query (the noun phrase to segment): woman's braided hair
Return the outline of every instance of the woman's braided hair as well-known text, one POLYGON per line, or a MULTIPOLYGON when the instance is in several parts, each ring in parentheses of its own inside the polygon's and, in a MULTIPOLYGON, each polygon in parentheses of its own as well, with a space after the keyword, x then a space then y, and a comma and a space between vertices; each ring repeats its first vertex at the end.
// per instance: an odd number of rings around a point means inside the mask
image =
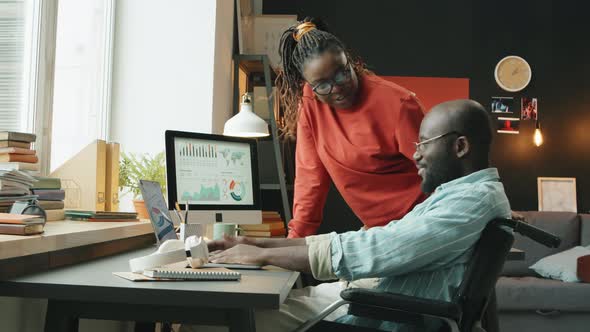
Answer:
POLYGON ((340 40, 328 31, 327 27, 319 20, 307 17, 302 21, 286 30, 282 35, 279 47, 279 53, 281 57, 282 67, 275 81, 284 111, 284 119, 282 133, 288 138, 295 138, 298 118, 298 109, 303 92, 305 81, 302 75, 303 67, 307 61, 328 51, 339 53, 343 51, 358 77, 369 72, 361 59, 351 54, 340 40))

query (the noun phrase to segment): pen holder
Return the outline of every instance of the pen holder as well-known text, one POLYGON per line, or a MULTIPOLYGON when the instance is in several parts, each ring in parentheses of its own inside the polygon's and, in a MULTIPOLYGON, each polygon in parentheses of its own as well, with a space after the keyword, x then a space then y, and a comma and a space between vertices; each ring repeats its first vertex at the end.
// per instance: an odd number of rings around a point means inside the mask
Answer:
POLYGON ((194 235, 198 237, 204 236, 205 234, 205 225, 203 224, 189 224, 181 223, 180 226, 180 238, 183 242, 184 241, 189 237, 194 235))

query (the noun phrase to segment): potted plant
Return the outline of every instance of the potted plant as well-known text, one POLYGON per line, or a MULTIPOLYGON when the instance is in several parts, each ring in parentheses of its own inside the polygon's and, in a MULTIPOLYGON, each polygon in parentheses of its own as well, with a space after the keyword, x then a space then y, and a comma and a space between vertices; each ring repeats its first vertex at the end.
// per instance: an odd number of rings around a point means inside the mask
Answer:
POLYGON ((133 193, 133 202, 135 209, 138 214, 138 218, 143 219, 149 219, 149 215, 144 201, 141 197, 140 180, 149 180, 159 182, 165 195, 166 188, 165 153, 161 152, 153 156, 153 157, 146 153, 142 154, 126 153, 122 152, 121 156, 119 176, 119 186, 124 193, 133 193))

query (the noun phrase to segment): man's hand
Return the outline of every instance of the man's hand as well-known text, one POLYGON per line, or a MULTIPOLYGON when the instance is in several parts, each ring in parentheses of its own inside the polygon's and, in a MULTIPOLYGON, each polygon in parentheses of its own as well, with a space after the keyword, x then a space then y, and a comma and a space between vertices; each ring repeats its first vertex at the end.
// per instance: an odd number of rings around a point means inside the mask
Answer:
POLYGON ((213 252, 209 259, 210 262, 215 263, 230 263, 239 264, 262 265, 266 265, 265 260, 263 254, 265 249, 250 245, 242 244, 238 244, 226 250, 221 251, 213 252))
POLYGON ((233 236, 225 234, 223 240, 214 240, 207 243, 209 252, 213 252, 222 250, 226 250, 240 244, 255 245, 254 241, 246 237, 240 236, 233 236))
POLYGON ((511 211, 511 218, 514 220, 520 221, 525 223, 529 223, 528 222, 524 216, 513 211, 511 211))

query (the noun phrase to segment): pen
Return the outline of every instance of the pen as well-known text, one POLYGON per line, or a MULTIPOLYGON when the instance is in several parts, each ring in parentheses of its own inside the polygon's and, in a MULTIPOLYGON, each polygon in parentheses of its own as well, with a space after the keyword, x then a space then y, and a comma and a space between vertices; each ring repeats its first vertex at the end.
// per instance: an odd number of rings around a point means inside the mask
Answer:
POLYGON ((178 211, 176 210, 173 211, 176 213, 177 217, 179 220, 182 225, 184 222, 183 218, 182 217, 178 211))
POLYGON ((180 223, 185 223, 185 221, 182 217, 180 213, 181 212, 180 207, 178 203, 179 202, 175 202, 175 209, 176 207, 175 211, 180 221, 180 223))
POLYGON ((184 222, 187 223, 188 223, 188 219, 189 205, 188 200, 185 204, 185 217, 184 222))

